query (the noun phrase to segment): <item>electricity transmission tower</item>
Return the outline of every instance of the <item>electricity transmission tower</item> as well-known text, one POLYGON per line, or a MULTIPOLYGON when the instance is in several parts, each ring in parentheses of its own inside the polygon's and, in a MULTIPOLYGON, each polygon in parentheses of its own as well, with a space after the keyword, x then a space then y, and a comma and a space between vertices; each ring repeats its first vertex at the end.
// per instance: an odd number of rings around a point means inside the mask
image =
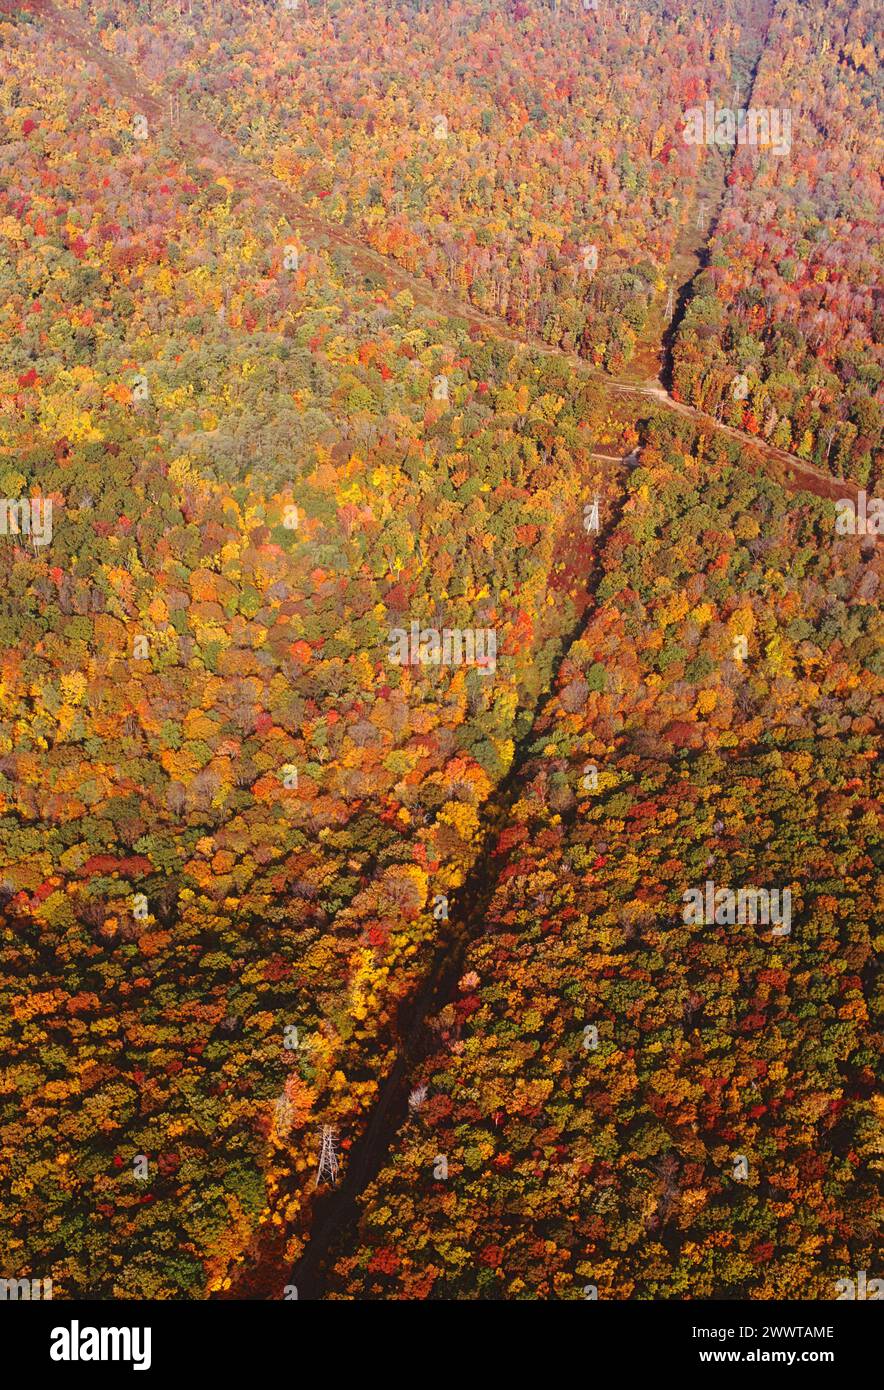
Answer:
POLYGON ((332 1185, 336 1184, 339 1168, 338 1158, 335 1149, 335 1132, 331 1126, 323 1126, 319 1161, 315 1184, 318 1188, 324 1177, 332 1185))

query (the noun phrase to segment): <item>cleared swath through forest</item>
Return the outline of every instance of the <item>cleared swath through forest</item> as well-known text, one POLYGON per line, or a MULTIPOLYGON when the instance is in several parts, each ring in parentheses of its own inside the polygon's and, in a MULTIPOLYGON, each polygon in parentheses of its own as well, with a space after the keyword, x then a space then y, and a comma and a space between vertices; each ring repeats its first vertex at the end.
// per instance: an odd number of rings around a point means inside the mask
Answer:
MULTIPOLYGON (((729 158, 718 163, 710 185, 698 192, 697 216, 702 206, 705 221, 703 237, 699 239, 687 232, 687 246, 680 252, 678 246, 672 259, 676 270, 682 262, 692 267, 686 279, 677 278, 677 292, 674 316, 663 330, 661 380, 668 390, 672 383, 676 340, 693 296, 696 281, 709 265, 711 241, 727 199, 727 174, 732 165, 737 149, 735 144, 729 158)), ((774 0, 750 0, 744 24, 742 39, 734 56, 735 107, 743 87, 747 88, 746 105, 750 108, 759 65, 767 40, 774 0)))
MULTIPOLYGON (((563 637, 548 691, 537 701, 530 730, 516 745, 510 769, 481 809, 480 847, 460 890, 449 896, 449 922, 434 951, 433 962, 420 988, 400 1017, 402 1040, 392 1069, 382 1088, 366 1129, 350 1150, 345 1174, 340 1184, 317 1201, 310 1242, 288 1281, 297 1288, 299 1299, 322 1299, 329 1260, 338 1245, 347 1245, 347 1233, 358 1223, 360 1196, 381 1170, 406 1115, 412 1073, 433 1040, 426 1023, 453 996, 469 944, 483 932, 487 909, 497 885, 493 858, 499 833, 510 822, 512 808, 521 790, 521 781, 532 747, 542 731, 543 718, 557 692, 557 677, 565 657, 590 623, 595 608, 592 602, 571 632, 563 637)), ((627 494, 621 479, 621 490, 610 519, 595 539, 592 567, 586 575, 587 592, 593 593, 602 575, 601 559, 607 540, 619 524, 627 494)))

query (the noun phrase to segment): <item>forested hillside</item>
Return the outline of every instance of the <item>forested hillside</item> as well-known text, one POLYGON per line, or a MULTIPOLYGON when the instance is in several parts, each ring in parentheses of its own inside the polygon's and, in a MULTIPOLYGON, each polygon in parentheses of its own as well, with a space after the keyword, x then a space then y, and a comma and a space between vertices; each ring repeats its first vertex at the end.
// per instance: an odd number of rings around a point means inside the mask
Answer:
POLYGON ((870 5, 591 3, 489 0, 189 4, 189 0, 5 0, 0 6, 0 910, 0 1274, 52 1278, 56 1299, 284 1297, 286 1288, 333 1299, 696 1298, 829 1297, 835 1280, 872 1260, 876 1040, 872 967, 880 868, 881 564, 874 521, 881 397, 870 5), (685 142, 685 110, 725 101, 754 72, 752 101, 793 110, 791 157, 685 142), (706 884, 790 892, 789 925, 684 920, 684 895, 706 884), (844 506, 801 490, 801 484, 853 498, 870 524, 843 526, 844 506), (791 485, 776 448, 803 460, 791 485), (668 359, 673 381, 639 383, 668 359))
POLYGON ((205 1258, 250 1232, 264 1206, 262 1167, 277 1149, 312 1175, 316 1133, 299 1123, 315 1108, 345 1123, 369 1107, 388 1060, 397 1001, 408 994, 434 926, 432 908, 469 863, 480 805, 509 765, 514 742, 582 605, 572 557, 592 550, 581 524, 598 409, 586 391, 566 397, 557 365, 519 362, 511 350, 460 337, 303 247, 297 271, 284 268, 294 228, 264 224, 209 171, 181 164, 161 137, 138 141, 129 111, 89 68, 73 66, 64 85, 39 75, 46 31, 6 25, 3 59, 7 191, 0 228, 5 240, 3 489, 46 494, 54 504, 54 535, 47 549, 6 543, 0 556, 7 595, 3 666, 4 991, 7 1233, 28 1230, 29 1257, 51 1261, 60 1288, 143 1294, 202 1288, 205 1258), (390 627, 438 624, 495 629, 496 670, 399 667, 388 662, 390 627), (283 1044, 290 1025, 304 1038, 305 1078, 283 1044), (157 1170, 146 1190, 132 1175, 138 1153, 157 1170), (434 400, 433 381, 446 373, 449 399, 434 400))

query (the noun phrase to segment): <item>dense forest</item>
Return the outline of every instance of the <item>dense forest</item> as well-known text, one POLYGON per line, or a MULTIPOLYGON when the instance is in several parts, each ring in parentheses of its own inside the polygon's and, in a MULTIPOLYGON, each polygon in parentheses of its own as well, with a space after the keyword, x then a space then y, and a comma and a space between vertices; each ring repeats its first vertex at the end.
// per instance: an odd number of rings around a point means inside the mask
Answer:
POLYGON ((6 348, 3 488, 10 495, 39 490, 55 503, 52 546, 4 545, 3 799, 4 1013, 10 1197, 3 1228, 28 1230, 57 1279, 112 1293, 125 1266, 128 1294, 195 1290, 264 1208, 260 1165, 295 1132, 301 1169, 312 1166, 316 1135, 296 1122, 315 1105, 343 1119, 369 1108, 389 1056, 391 1018, 412 984, 435 921, 431 909, 469 863, 481 804, 510 763, 514 743, 584 602, 573 562, 592 548, 580 522, 597 468, 587 456, 607 417, 589 390, 567 395, 559 364, 519 362, 511 349, 439 332, 421 315, 305 249, 296 272, 284 268, 294 228, 263 225, 220 183, 133 134, 133 116, 84 68, 62 85, 35 76, 46 33, 23 25, 2 55, 9 189, 0 226, 10 258, 3 290, 6 348), (398 668, 387 661, 390 626, 443 624, 495 629, 499 654, 491 683, 476 669, 398 668), (132 1173, 138 1153, 157 1166, 147 1189, 132 1173), (284 1093, 293 1106, 279 1135, 274 1100, 284 1093), (59 1140, 79 1153, 75 1167, 56 1159, 59 1140), (289 1027, 304 1039, 299 1057, 284 1047, 289 1027), (434 399, 433 382, 445 373, 449 399, 434 399))
POLYGON ((144 23, 133 26, 128 2, 101 7, 101 38, 165 93, 175 93, 219 126, 239 148, 298 190, 308 204, 435 284, 457 289, 477 305, 615 372, 630 361, 654 300, 666 300, 665 267, 673 240, 693 211, 700 161, 681 137, 680 112, 731 81, 731 49, 741 37, 737 6, 705 3, 689 13, 660 0, 640 10, 468 0, 452 7, 386 0, 370 10, 343 4, 291 10, 257 1, 238 7, 234 25, 225 7, 182 14, 179 5, 151 6, 144 23))
POLYGON ((880 226, 884 211, 880 175, 884 135, 881 122, 880 67, 875 54, 877 7, 868 0, 844 0, 818 7, 787 0, 776 7, 750 100, 759 109, 791 111, 792 145, 788 161, 746 145, 736 151, 726 202, 711 241, 709 263, 690 302, 678 340, 675 386, 684 398, 784 448, 864 483, 877 481, 882 431, 881 389, 884 370, 882 339, 880 226))
POLYGON ((873 955, 880 862, 881 563, 874 528, 844 533, 836 502, 789 485, 768 444, 871 494, 879 470, 881 371, 871 5, 858 3, 597 6, 520 0, 225 3, 7 0, 0 7, 0 632, 0 1271, 52 1279, 56 1298, 282 1297, 393 1083, 409 1097, 377 1172, 366 1163, 357 1220, 337 1227, 321 1275, 330 1299, 826 1297, 838 1279, 872 1260, 875 1148, 873 955), (683 140, 683 112, 751 80, 753 103, 793 109, 793 154, 698 149, 683 140), (790 928, 684 920, 684 895, 708 882, 790 892, 790 928), (613 389, 670 318, 673 398, 613 389), (669 310, 674 265, 720 187, 707 255, 669 310), (499 321, 500 333, 402 287, 401 270, 499 321), (425 989, 458 963, 456 986, 421 1017, 425 989), (326 239, 294 214, 298 205, 329 224, 326 239), (226 149, 269 183, 246 184, 226 149))

